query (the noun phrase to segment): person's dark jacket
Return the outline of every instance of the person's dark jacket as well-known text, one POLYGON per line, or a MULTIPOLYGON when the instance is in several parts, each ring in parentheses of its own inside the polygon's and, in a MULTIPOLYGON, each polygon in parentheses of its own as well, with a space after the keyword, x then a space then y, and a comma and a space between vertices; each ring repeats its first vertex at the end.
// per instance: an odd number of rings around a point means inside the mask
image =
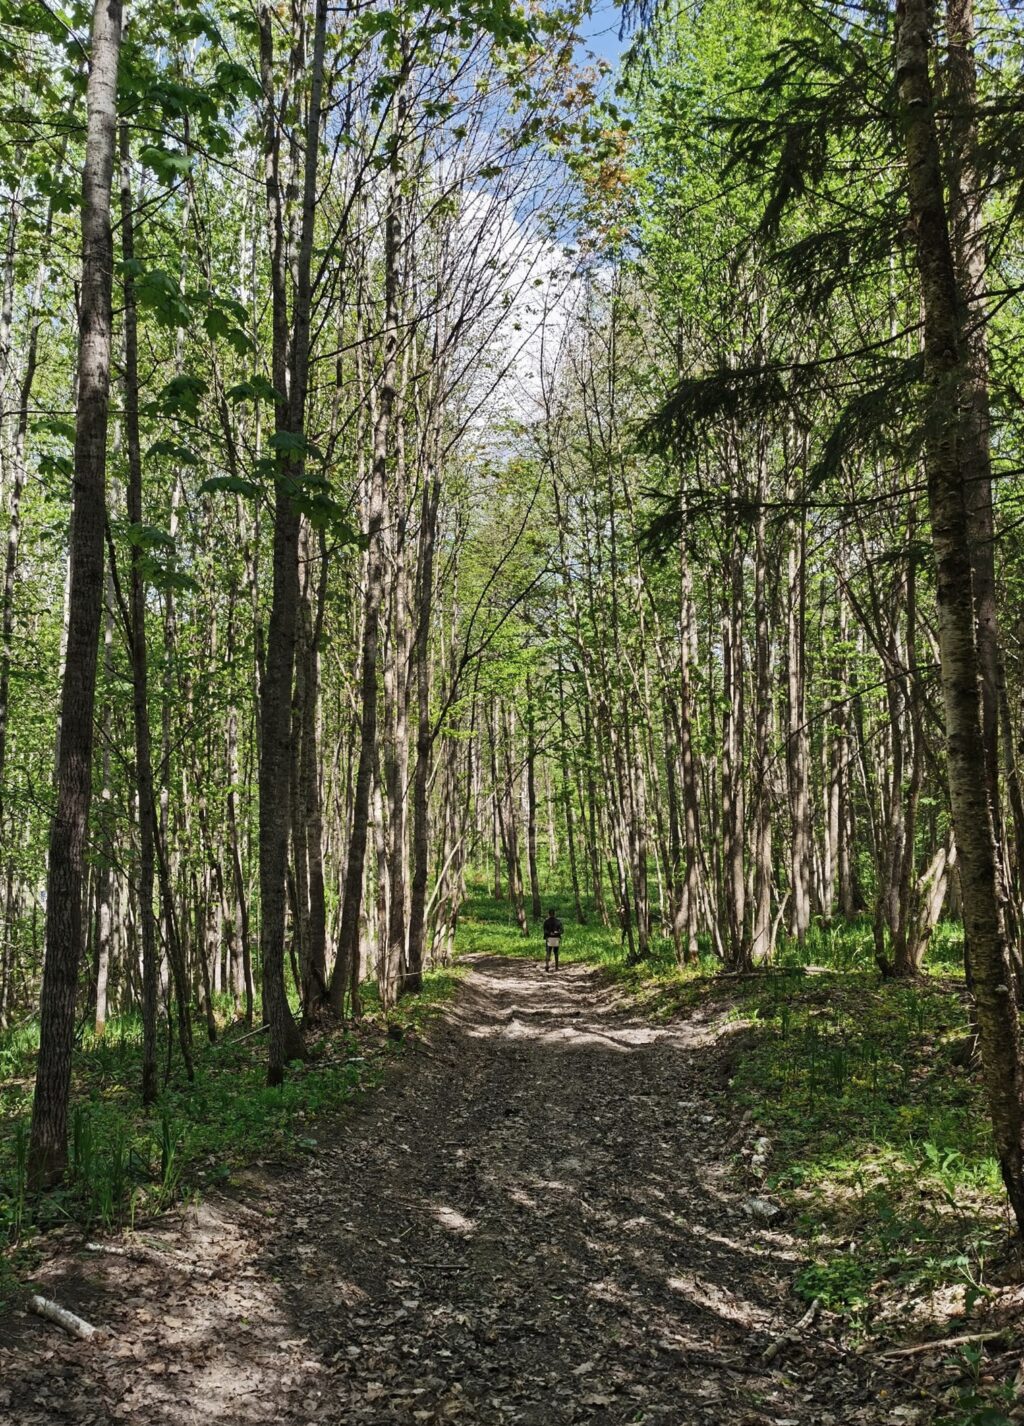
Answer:
POLYGON ((544 923, 543 930, 544 938, 547 939, 553 937, 561 938, 563 934, 563 925, 560 919, 555 916, 548 916, 544 923))

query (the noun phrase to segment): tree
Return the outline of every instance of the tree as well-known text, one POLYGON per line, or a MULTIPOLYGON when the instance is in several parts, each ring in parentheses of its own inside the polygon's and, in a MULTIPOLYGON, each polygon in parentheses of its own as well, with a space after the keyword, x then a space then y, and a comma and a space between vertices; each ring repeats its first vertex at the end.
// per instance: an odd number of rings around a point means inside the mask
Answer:
MULTIPOLYGON (((327 19, 327 0, 316 1, 302 172, 302 199, 297 250, 292 263, 287 247, 287 226, 281 170, 283 140, 280 107, 274 96, 274 15, 267 4, 260 11, 261 66, 264 86, 266 135, 265 150, 268 217, 271 236, 274 311, 275 451, 280 466, 275 474, 273 588, 262 693, 260 741, 260 840, 261 943, 264 983, 264 1009, 270 1029, 268 1084, 281 1084, 288 1059, 304 1057, 303 1043, 288 1004, 284 981, 285 883, 288 842, 293 729, 291 709, 299 601, 298 551, 301 515, 298 502, 305 475, 306 447, 305 428, 310 344, 312 263, 327 19), (294 283, 291 331, 288 327, 287 284, 290 275, 294 283)), ((301 62, 301 56, 293 52, 292 63, 301 62)))
POLYGON ((40 1006, 40 1047, 33 1107, 28 1176, 36 1187, 52 1183, 62 1175, 66 1161, 66 1136, 78 971, 83 952, 82 911, 94 736, 93 719, 103 586, 106 451, 110 378, 113 252, 111 220, 111 193, 116 137, 116 93, 122 33, 121 0, 95 0, 92 22, 82 200, 82 265, 72 515, 69 543, 69 608, 56 775, 56 805, 50 838, 46 910, 46 950, 40 1006))
POLYGON ((902 0, 897 12, 895 67, 906 146, 908 204, 914 228, 924 316, 925 442, 929 505, 936 575, 939 642, 950 796, 959 857, 966 934, 983 1061, 998 1158, 1018 1227, 1024 1232, 1024 1063, 1012 965, 1006 932, 979 690, 983 676, 975 630, 968 489, 975 468, 961 443, 961 411, 971 407, 971 364, 964 341, 965 295, 957 281, 942 177, 929 58, 929 15, 922 0, 902 0))

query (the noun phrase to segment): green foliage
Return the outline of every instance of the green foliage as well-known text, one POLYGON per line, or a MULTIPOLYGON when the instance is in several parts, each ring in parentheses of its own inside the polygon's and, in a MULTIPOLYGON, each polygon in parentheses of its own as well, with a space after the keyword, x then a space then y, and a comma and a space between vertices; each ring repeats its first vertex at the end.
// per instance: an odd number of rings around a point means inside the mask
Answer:
POLYGON ((840 1254, 825 1262, 814 1262, 801 1269, 795 1277, 795 1289, 807 1302, 817 1298, 827 1311, 862 1311, 868 1304, 873 1276, 870 1265, 866 1264, 855 1254, 840 1254))
POLYGON ((204 378, 184 374, 173 378, 161 389, 153 403, 153 410, 155 414, 172 417, 182 415, 195 419, 198 415, 200 401, 208 389, 208 384, 204 378))
POLYGON ((774 1150, 769 1184, 798 1215, 802 1230, 814 1246, 815 1261, 798 1274, 797 1291, 855 1315, 870 1318, 872 1302, 891 1292, 899 1296, 948 1284, 960 1284, 967 1314, 982 1294, 981 1264, 1000 1233, 1001 1180, 993 1153, 981 1085, 956 1062, 968 1026, 961 987, 951 981, 885 984, 866 972, 775 976, 738 987, 736 1013, 751 1023, 752 1041, 736 1072, 733 1090, 771 1139, 774 1150), (841 1245, 856 1242, 855 1254, 841 1245))
POLYGON ((985 1357, 982 1345, 969 1343, 962 1346, 956 1356, 944 1364, 968 1383, 958 1391, 953 1415, 943 1415, 937 1418, 934 1426, 1013 1426, 1013 1422, 1020 1419, 1019 1412, 1012 1411, 1019 1399, 1011 1383, 994 1383, 985 1377, 985 1357))
POLYGON ((153 443, 146 452, 147 459, 165 458, 174 462, 180 466, 194 466, 199 464, 199 458, 191 448, 175 441, 163 439, 153 443))
POLYGON ((60 1189, 34 1202, 26 1193, 26 1178, 30 1076, 38 1041, 38 1027, 30 1024, 0 1038, 0 1238, 22 1243, 35 1232, 67 1222, 110 1228, 132 1221, 136 1215, 158 1213, 212 1183, 225 1181, 241 1166, 260 1156, 302 1154, 314 1146, 307 1129, 316 1116, 338 1110, 357 1092, 377 1082, 388 1060, 402 1052, 402 1043, 386 1035, 387 1024, 415 1030, 453 993, 457 971, 428 971, 421 996, 403 1002, 384 1019, 372 988, 367 988, 367 1013, 357 1032, 326 1033, 313 1048, 313 1057, 279 1088, 266 1088, 265 1048, 261 1035, 245 1036, 244 1026, 228 1025, 216 1045, 197 1045, 196 1076, 192 1085, 173 1079, 163 1087, 158 1104, 147 1111, 138 1101, 141 1057, 141 1024, 135 1015, 111 1021, 100 1039, 87 1031, 74 1059, 75 1096, 70 1123, 68 1179, 60 1189))
POLYGON ((225 393, 227 399, 233 403, 245 400, 264 400, 274 404, 281 402, 285 399, 267 379, 257 374, 247 380, 231 386, 225 393))
POLYGON ((160 325, 172 330, 188 327, 192 318, 191 309, 176 279, 166 272, 156 268, 144 271, 137 259, 125 264, 126 274, 134 277, 135 296, 140 311, 160 325))
POLYGON ((261 487, 257 484, 242 477, 229 475, 212 477, 203 482, 199 492, 204 494, 222 492, 239 494, 247 498, 254 498, 260 495, 261 487))

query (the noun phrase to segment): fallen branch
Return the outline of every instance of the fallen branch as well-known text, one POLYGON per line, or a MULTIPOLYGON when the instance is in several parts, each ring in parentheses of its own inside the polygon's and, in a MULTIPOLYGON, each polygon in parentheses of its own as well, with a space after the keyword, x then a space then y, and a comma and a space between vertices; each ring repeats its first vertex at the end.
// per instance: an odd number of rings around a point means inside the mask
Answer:
POLYGON ((225 1036, 222 1043, 227 1044, 236 1045, 241 1043, 256 1035, 266 1032, 269 1028, 269 1024, 264 1024, 236 1038, 225 1036))
POLYGON ((91 1340, 97 1333, 97 1329, 89 1323, 69 1310, 64 1308, 54 1301, 34 1294, 29 1300, 29 1309, 38 1316, 58 1325, 71 1334, 85 1340, 91 1340))
POLYGON ((694 977, 690 983, 695 985, 710 984, 719 981, 769 979, 784 979, 789 976, 798 977, 828 973, 828 967, 810 966, 769 966, 747 971, 736 971, 718 970, 706 975, 694 977))
MULTIPOLYGON (((321 1069, 345 1067, 355 1064, 368 1062, 368 1056, 352 1056, 347 1058, 319 1059, 311 1059, 306 1063, 305 1067, 308 1072, 321 1069)), ((373 1050, 371 1057, 375 1056, 377 1052, 373 1050)))
POLYGON ((139 1244, 119 1245, 108 1243, 90 1241, 85 1244, 86 1251, 122 1257, 130 1261, 152 1264, 163 1270, 170 1268, 184 1274, 207 1280, 213 1277, 212 1270, 197 1265, 185 1262, 162 1251, 139 1244))
POLYGON ((890 1349, 880 1354, 882 1358, 898 1358, 935 1350, 966 1344, 991 1341, 1004 1337, 1010 1329, 1005 1327, 996 1330, 928 1341, 901 1348, 890 1349))
POLYGON ((85 1243, 86 1251, 107 1254, 135 1261, 151 1263, 164 1268, 169 1266, 188 1271, 187 1267, 157 1250, 139 1245, 125 1246, 93 1241, 85 1243))
POLYGON ((802 1333, 813 1324, 821 1305, 819 1298, 815 1298, 808 1309, 796 1323, 767 1347, 763 1353, 761 1359, 763 1363, 771 1363, 782 1349, 795 1343, 802 1333))

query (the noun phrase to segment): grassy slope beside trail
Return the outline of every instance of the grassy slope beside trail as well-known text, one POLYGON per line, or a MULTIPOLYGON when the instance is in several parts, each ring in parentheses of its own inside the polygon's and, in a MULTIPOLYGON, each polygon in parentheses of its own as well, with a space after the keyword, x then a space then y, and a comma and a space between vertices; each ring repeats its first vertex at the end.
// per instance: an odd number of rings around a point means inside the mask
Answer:
POLYGON ((404 1037, 388 1036, 387 1026, 416 1029, 453 993, 458 972, 449 969, 428 972, 422 995, 403 1002, 385 1018, 376 1008, 375 986, 366 989, 367 1012, 357 1031, 335 1030, 309 1042, 313 1057, 305 1066, 294 1066, 282 1088, 267 1089, 265 1037, 230 1022, 230 1001, 223 1001, 224 1031, 215 1045, 196 1037, 194 1083, 186 1083, 176 1054, 157 1105, 147 1110, 140 1103, 141 1023, 136 1015, 110 1021, 101 1040, 85 1030, 75 1053, 69 1175, 64 1187, 33 1203, 25 1193, 28 1128, 38 1032, 37 1021, 0 1035, 0 1307, 31 1269, 41 1233, 68 1226, 74 1231, 131 1225, 201 1193, 209 1185, 229 1182, 234 1171, 255 1159, 303 1154, 316 1147, 306 1128, 315 1117, 341 1108, 355 1093, 377 1082, 388 1059, 402 1052, 404 1037))
MULTIPOLYGON (((655 1017, 670 1017, 705 1004, 735 1024, 730 1080, 738 1111, 752 1116, 747 1146, 737 1169, 752 1189, 770 1194, 786 1211, 785 1226, 801 1240, 806 1261, 794 1280, 797 1293, 845 1316, 850 1331, 862 1339, 957 1335, 1000 1325, 1000 1293, 988 1263, 1006 1248, 1010 1222, 991 1143, 981 1079, 956 1063, 967 1029, 959 929, 942 926, 934 939, 927 975, 916 983, 883 983, 873 965, 869 925, 813 933, 805 949, 784 945, 772 973, 745 979, 715 979, 712 959, 685 971, 675 966, 669 942, 657 939, 651 961, 626 967, 618 935, 593 922, 580 928, 564 913, 563 961, 597 963, 655 1017), (762 1135, 771 1145, 761 1144, 764 1167, 750 1163, 752 1145, 762 1135)), ((526 940, 512 922, 509 907, 480 893, 463 910, 458 952, 486 951, 543 958, 539 927, 526 940)), ((950 1421, 999 1423, 1009 1400, 998 1383, 979 1393, 972 1379, 950 1421)), ((967 1375, 981 1379, 981 1359, 967 1375)))

